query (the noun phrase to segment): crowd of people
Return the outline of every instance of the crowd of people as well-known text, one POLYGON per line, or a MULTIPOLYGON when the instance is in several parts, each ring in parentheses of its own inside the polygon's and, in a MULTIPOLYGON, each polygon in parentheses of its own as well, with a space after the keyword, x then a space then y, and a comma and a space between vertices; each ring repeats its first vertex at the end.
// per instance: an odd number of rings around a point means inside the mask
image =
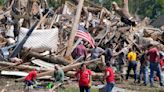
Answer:
MULTIPOLYGON (((151 87, 155 86, 154 85, 154 80, 159 79, 159 82, 160 86, 163 86, 162 74, 162 70, 164 63, 164 53, 161 49, 156 46, 152 45, 150 45, 146 47, 140 47, 142 48, 142 52, 140 53, 136 53, 138 52, 131 48, 130 48, 128 52, 129 53, 126 53, 122 52, 117 55, 117 58, 114 63, 110 62, 112 61, 111 58, 116 56, 113 53, 111 43, 108 47, 110 48, 105 48, 105 50, 97 46, 95 46, 95 48, 90 51, 91 55, 91 59, 95 59, 103 55, 105 56, 106 69, 101 71, 105 71, 104 76, 104 80, 105 78, 107 83, 106 86, 106 92, 111 92, 112 89, 115 83, 114 76, 115 73, 112 67, 119 66, 117 71, 121 72, 122 74, 124 66, 127 65, 127 72, 125 76, 125 81, 128 81, 131 69, 134 73, 134 83, 140 83, 142 80, 143 78, 143 85, 146 86, 147 86, 149 82, 151 87), (137 72, 137 67, 140 66, 139 72, 137 72), (140 60, 140 64, 139 62, 140 60), (150 69, 150 73, 149 71, 150 69)), ((76 75, 79 74, 80 74, 80 80, 78 75, 79 82, 80 92, 85 92, 80 88, 83 88, 88 92, 90 85, 91 77, 90 79, 92 72, 91 74, 90 70, 86 69, 86 66, 82 66, 80 72, 78 71, 76 75), (84 79, 84 75, 87 76, 87 75, 90 77, 85 77, 84 79), (87 85, 83 85, 81 84, 86 84, 87 82, 87 85), (85 79, 86 78, 88 79, 85 79), (83 83, 84 82, 86 83, 83 83)), ((77 52, 76 54, 84 55, 84 53, 82 53, 80 54, 81 51, 87 52, 87 49, 82 48, 80 48, 84 50, 75 51, 77 52)), ((80 45, 82 45, 81 43, 80 45)))
MULTIPOLYGON (((147 86, 149 82, 151 87, 155 86, 154 85, 154 80, 159 79, 159 82, 160 86, 163 86, 162 72, 162 68, 164 65, 164 52, 156 46, 150 45, 147 47, 146 48, 142 47, 142 52, 140 53, 136 53, 138 52, 131 48, 130 48, 128 52, 129 53, 126 53, 122 52, 117 55, 117 57, 113 54, 113 49, 110 43, 108 46, 109 48, 102 49, 102 48, 95 45, 95 48, 89 51, 86 48, 83 42, 82 42, 76 47, 74 52, 76 56, 75 59, 77 59, 81 56, 85 56, 78 62, 85 62, 87 56, 90 51, 91 55, 91 60, 94 59, 98 58, 102 55, 106 56, 105 57, 105 65, 103 70, 101 71, 104 72, 104 77, 103 77, 106 82, 106 86, 105 87, 106 91, 104 92, 111 92, 115 84, 115 75, 116 71, 113 70, 113 67, 118 66, 119 66, 117 71, 121 72, 122 73, 123 72, 123 68, 126 67, 127 64, 127 72, 125 76, 125 81, 128 81, 131 69, 134 73, 134 83, 140 83, 142 80, 143 78, 143 85, 146 86, 147 86), (116 58, 114 63, 111 62, 113 57, 115 57, 116 58), (137 72, 137 66, 140 66, 139 72, 137 72), (140 64, 139 62, 140 60, 140 64), (150 69, 150 73, 149 71, 150 69)), ((80 92, 85 92, 83 91, 90 92, 90 88, 92 84, 92 73, 91 69, 87 68, 88 66, 84 64, 82 64, 80 68, 77 71, 75 75, 76 76, 79 83, 79 86, 80 92)), ((55 81, 53 82, 60 82, 60 83, 64 81, 64 73, 62 69, 59 66, 55 65, 55 70, 54 75, 55 81)), ((25 79, 25 84, 29 86, 35 84, 36 74, 37 76, 37 70, 32 70, 25 79)))

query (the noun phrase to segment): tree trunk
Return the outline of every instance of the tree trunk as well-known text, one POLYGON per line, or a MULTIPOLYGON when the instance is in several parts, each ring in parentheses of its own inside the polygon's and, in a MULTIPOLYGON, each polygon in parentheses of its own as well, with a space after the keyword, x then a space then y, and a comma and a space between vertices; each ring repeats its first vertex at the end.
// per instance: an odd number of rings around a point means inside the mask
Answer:
POLYGON ((45 69, 38 67, 26 65, 21 65, 15 66, 15 63, 5 62, 0 62, 0 65, 5 67, 8 66, 13 66, 15 68, 23 70, 32 70, 37 68, 41 70, 42 71, 47 71, 49 69, 45 69))
MULTIPOLYGON (((99 58, 97 59, 96 59, 89 61, 78 63, 72 64, 65 66, 62 67, 62 70, 65 72, 69 71, 75 68, 79 68, 83 63, 87 65, 88 65, 95 62, 100 63, 101 61, 101 59, 99 58)), ((38 74, 37 77, 41 77, 47 75, 53 75, 54 71, 55 70, 49 70, 51 71, 43 72, 38 74)), ((24 76, 23 78, 16 79, 15 81, 23 81, 24 80, 24 76)))
POLYGON ((30 58, 34 57, 38 59, 40 59, 44 61, 51 62, 49 63, 57 64, 68 65, 69 64, 65 59, 61 57, 47 56, 40 55, 39 53, 33 52, 29 52, 29 56, 30 58))
MULTIPOLYGON (((92 75, 92 79, 95 80, 101 80, 103 76, 103 73, 93 73, 92 75)), ((74 71, 70 71, 65 74, 65 75, 69 77, 74 78, 75 77, 75 73, 77 72, 74 71)))

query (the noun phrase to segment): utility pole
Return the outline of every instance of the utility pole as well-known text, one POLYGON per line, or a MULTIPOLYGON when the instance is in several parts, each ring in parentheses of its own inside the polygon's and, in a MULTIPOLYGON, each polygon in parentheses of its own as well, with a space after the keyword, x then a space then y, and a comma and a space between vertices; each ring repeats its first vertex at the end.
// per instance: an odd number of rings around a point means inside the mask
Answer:
POLYGON ((73 47, 72 48, 74 40, 76 33, 78 29, 79 22, 80 18, 83 5, 84 1, 85 0, 79 0, 79 3, 77 9, 75 18, 73 24, 74 22, 71 33, 68 43, 67 47, 68 46, 67 48, 66 57, 70 56, 71 54, 72 49, 73 47))

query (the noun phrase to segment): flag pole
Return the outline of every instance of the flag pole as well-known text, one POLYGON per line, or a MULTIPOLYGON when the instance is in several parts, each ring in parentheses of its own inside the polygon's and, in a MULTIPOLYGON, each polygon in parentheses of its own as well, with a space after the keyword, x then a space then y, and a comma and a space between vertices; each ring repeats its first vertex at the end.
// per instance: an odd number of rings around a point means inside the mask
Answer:
POLYGON ((66 56, 67 57, 71 55, 71 53, 73 46, 72 48, 73 44, 77 30, 78 30, 78 26, 80 18, 83 5, 84 1, 85 0, 79 0, 79 3, 77 8, 76 15, 74 21, 74 22, 71 33, 68 43, 67 47, 66 56))

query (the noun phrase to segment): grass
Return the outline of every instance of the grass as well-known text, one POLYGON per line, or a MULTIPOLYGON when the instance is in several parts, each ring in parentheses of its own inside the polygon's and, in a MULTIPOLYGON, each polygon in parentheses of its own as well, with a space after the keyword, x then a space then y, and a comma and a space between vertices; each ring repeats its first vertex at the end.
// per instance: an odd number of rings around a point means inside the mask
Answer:
MULTIPOLYGON (((67 87, 69 88, 62 89, 58 89, 58 91, 56 92, 79 92, 79 88, 77 87, 67 87)), ((94 88, 91 88, 91 92, 99 92, 98 89, 94 88)))

